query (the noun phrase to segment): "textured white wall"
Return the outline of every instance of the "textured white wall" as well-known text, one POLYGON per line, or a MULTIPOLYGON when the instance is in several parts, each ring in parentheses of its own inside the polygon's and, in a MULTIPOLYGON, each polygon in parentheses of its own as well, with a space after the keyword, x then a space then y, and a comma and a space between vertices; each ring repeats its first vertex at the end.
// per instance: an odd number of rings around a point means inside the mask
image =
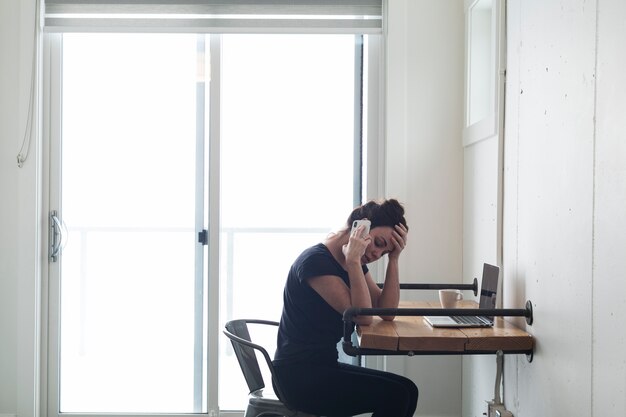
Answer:
POLYGON ((510 0, 508 10, 508 34, 507 101, 505 147, 505 201, 504 254, 506 305, 520 305, 526 298, 533 301, 536 322, 529 329, 536 336, 537 346, 533 362, 528 364, 524 357, 506 357, 505 400, 517 417, 544 415, 590 416, 625 415, 625 366, 622 354, 626 331, 619 318, 626 314, 625 260, 626 246, 624 213, 626 190, 625 102, 626 84, 623 74, 626 63, 623 43, 626 33, 626 8, 623 1, 550 1, 510 0))
POLYGON ((590 335, 593 341, 592 382, 592 416, 626 415, 626 360, 623 353, 626 342, 626 327, 623 322, 626 314, 626 212, 626 50, 624 43, 626 36, 626 3, 622 0, 599 0, 598 2, 596 120, 595 141, 593 245, 592 324, 590 335))
POLYGON ((507 295, 508 305, 523 303, 524 299, 532 299, 536 320, 530 330, 538 340, 533 362, 529 364, 521 357, 507 359, 505 383, 506 401, 518 417, 546 415, 591 416, 591 377, 592 345, 591 341, 592 251, 595 63, 596 5, 578 1, 564 2, 552 1, 509 2, 509 52, 507 103, 507 131, 505 137, 507 176, 505 182, 505 216, 516 220, 505 227, 505 286, 514 281, 518 287, 507 295))

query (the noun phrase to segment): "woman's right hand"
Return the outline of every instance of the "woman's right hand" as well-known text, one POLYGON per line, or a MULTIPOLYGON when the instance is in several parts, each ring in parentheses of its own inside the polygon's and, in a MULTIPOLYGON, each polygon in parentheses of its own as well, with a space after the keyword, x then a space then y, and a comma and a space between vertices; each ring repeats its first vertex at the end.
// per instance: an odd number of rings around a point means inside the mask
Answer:
POLYGON ((361 225, 350 234, 348 243, 341 248, 346 259, 346 264, 355 263, 362 264, 362 258, 364 255, 366 249, 371 242, 371 238, 369 234, 365 234, 365 226, 361 225))

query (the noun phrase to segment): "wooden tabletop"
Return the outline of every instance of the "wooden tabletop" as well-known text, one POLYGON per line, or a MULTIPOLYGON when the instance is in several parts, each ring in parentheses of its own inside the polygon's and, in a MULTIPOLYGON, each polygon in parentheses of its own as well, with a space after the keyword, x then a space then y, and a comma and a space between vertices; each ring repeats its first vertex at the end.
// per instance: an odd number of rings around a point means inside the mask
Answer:
MULTIPOLYGON (((363 349, 378 349, 392 351, 396 353, 405 352, 409 354, 453 354, 494 353, 500 350, 506 353, 531 353, 534 346, 534 339, 530 334, 517 327, 502 317, 496 317, 494 326, 490 328, 434 328, 424 321, 423 316, 397 316, 394 321, 386 321, 374 316, 374 322, 368 326, 357 326, 357 334, 359 338, 359 347, 363 349)), ((440 308, 439 301, 423 302, 401 302, 399 308, 440 308)), ((473 301, 463 301, 459 306, 463 308, 477 308, 477 304, 473 301)))

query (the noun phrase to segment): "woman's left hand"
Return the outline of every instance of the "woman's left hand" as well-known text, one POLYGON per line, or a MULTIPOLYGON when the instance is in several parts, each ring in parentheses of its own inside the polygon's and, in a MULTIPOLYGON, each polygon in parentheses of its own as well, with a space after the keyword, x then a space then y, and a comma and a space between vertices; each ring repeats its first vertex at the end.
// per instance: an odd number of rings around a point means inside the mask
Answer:
POLYGON ((388 254, 389 259, 391 260, 395 259, 396 260, 398 259, 401 252, 406 247, 408 234, 408 230, 403 224, 397 224, 392 233, 392 241, 394 245, 394 249, 388 254))

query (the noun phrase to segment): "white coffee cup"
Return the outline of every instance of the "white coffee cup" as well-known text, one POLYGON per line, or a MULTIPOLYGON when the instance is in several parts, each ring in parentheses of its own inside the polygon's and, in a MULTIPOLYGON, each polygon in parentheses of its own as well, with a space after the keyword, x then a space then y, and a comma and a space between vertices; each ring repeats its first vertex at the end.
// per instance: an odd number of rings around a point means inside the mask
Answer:
POLYGON ((459 301, 463 300, 463 295, 460 290, 452 290, 449 289, 445 290, 439 290, 439 297, 442 307, 447 309, 452 308, 456 308, 459 301))

